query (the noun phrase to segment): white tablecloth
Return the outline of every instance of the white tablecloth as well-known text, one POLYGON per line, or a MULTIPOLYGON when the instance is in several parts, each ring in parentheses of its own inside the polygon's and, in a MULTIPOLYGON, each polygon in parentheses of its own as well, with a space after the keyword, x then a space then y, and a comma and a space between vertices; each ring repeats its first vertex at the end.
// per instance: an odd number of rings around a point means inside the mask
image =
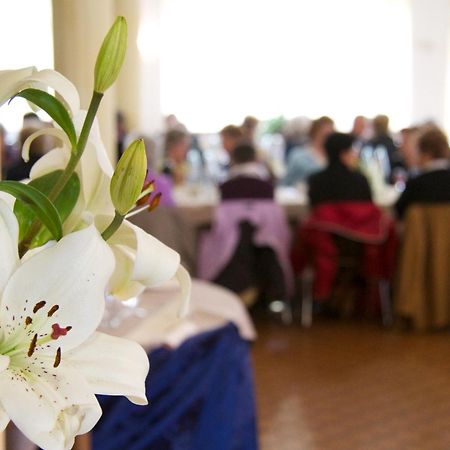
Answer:
POLYGON ((197 334, 218 328, 230 322, 236 325, 242 338, 253 341, 256 337, 256 332, 247 311, 238 297, 233 293, 221 287, 208 282, 193 279, 191 301, 189 314, 183 318, 177 317, 179 292, 176 283, 169 283, 163 287, 146 290, 140 297, 137 306, 128 308, 127 306, 115 302, 109 305, 101 331, 135 340, 148 350, 164 345, 172 347, 176 347, 189 338, 197 334), (124 320, 113 321, 122 315, 124 320))

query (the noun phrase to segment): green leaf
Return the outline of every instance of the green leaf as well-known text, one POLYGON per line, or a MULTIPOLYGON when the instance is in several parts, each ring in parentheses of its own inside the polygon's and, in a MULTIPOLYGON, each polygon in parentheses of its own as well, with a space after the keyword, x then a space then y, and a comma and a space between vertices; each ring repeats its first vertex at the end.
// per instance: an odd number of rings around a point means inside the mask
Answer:
POLYGON ((13 97, 22 97, 34 104, 46 112, 54 121, 60 125, 68 137, 72 147, 75 147, 77 139, 74 125, 67 110, 61 102, 55 97, 42 90, 30 88, 21 91, 13 97))
POLYGON ((26 204, 48 229, 54 238, 58 241, 62 236, 62 223, 58 212, 52 202, 44 194, 34 187, 32 186, 15 181, 2 181, 0 184, 0 190, 14 196, 17 200, 26 204))
MULTIPOLYGON (((63 223, 71 213, 78 199, 80 191, 80 182, 78 176, 74 173, 71 177, 54 203, 54 205, 63 223)), ((35 218, 34 213, 30 206, 19 200, 15 202, 14 211, 19 222, 19 240, 22 240, 27 234, 35 218)), ((52 188, 62 173, 61 169, 32 180, 29 184, 45 195, 49 194, 52 188)), ((52 238, 52 234, 47 226, 42 226, 31 243, 31 248, 43 245, 52 238)))

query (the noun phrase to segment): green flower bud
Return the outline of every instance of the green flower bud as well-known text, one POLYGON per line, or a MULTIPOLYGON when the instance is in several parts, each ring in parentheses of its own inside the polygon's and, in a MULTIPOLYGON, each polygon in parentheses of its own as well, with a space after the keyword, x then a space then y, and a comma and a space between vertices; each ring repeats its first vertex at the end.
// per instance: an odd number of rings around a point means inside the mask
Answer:
POLYGON ((140 195, 145 180, 147 167, 147 161, 144 142, 140 139, 132 142, 122 155, 117 165, 111 180, 110 189, 111 198, 116 211, 123 216, 127 214, 135 205, 140 195))
POLYGON ((94 91, 99 93, 103 93, 114 83, 118 76, 125 57, 127 45, 127 23, 125 17, 119 16, 117 18, 107 34, 103 42, 96 60, 95 68, 94 91))

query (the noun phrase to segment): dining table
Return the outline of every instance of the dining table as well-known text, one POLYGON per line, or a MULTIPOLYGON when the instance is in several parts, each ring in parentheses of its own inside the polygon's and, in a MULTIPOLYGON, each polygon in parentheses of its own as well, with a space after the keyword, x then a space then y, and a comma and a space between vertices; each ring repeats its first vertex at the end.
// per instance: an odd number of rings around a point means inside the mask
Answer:
MULTIPOLYGON (((220 202, 220 193, 217 185, 210 183, 189 183, 173 187, 173 195, 175 206, 171 207, 161 207, 148 214, 139 214, 132 218, 133 222, 178 252, 185 267, 194 275, 198 273, 198 263, 197 259, 199 239, 203 231, 207 230, 213 223, 215 210, 220 202)), ((301 183, 295 186, 277 186, 275 190, 274 201, 282 207, 293 230, 297 228, 298 224, 308 216, 311 207, 308 202, 307 187, 305 183, 301 183)), ((395 187, 390 185, 385 185, 375 191, 374 202, 387 213, 392 214, 392 208, 399 195, 395 187)))
POLYGON ((124 303, 111 299, 101 326, 106 332, 128 338, 141 344, 148 353, 150 361, 150 372, 147 378, 146 387, 149 405, 144 407, 131 404, 127 399, 118 397, 100 397, 103 415, 92 434, 92 449, 97 450, 133 450, 179 448, 185 450, 256 450, 258 446, 252 368, 250 357, 250 344, 256 337, 255 329, 246 309, 235 294, 221 287, 205 281, 193 279, 189 314, 182 318, 178 315, 180 304, 179 291, 175 282, 160 287, 147 290, 138 298, 131 299, 124 303))

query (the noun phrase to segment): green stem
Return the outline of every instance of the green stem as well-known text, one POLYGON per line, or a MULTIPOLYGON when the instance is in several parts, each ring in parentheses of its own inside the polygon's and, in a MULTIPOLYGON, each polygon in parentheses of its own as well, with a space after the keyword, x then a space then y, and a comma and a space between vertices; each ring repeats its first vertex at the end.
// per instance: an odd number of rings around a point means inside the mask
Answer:
MULTIPOLYGON (((74 172, 85 149, 91 128, 99 107, 101 101, 103 97, 103 93, 99 93, 94 91, 90 103, 82 129, 78 139, 76 147, 72 149, 71 156, 67 166, 57 181, 48 195, 50 201, 54 202, 58 197, 74 172)), ((41 228, 41 222, 37 217, 33 222, 28 232, 19 245, 19 255, 22 256, 29 248, 32 241, 41 228)))
POLYGON ((52 189, 48 196, 51 201, 55 201, 72 175, 83 153, 86 146, 91 128, 99 107, 103 94, 94 91, 90 103, 84 123, 76 145, 75 151, 72 151, 70 160, 65 170, 52 189))
POLYGON ((116 211, 115 210, 115 215, 112 221, 108 226, 103 232, 102 234, 102 238, 106 241, 116 232, 122 223, 125 218, 126 217, 122 215, 116 211))

